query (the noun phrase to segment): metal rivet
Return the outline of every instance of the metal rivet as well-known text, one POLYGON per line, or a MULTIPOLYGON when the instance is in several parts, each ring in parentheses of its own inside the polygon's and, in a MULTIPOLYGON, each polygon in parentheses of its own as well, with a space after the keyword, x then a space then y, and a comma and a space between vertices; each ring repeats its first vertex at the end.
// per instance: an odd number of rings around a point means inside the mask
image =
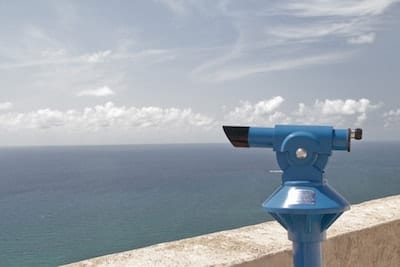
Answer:
POLYGON ((307 156, 307 152, 306 150, 302 148, 298 148, 296 151, 296 157, 299 159, 305 159, 307 156))

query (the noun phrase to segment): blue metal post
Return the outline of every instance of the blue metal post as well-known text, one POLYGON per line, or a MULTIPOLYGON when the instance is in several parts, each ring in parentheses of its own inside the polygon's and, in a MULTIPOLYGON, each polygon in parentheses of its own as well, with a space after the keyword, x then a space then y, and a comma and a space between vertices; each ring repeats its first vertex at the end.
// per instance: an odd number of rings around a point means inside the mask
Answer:
POLYGON ((282 171, 282 184, 262 205, 288 232, 288 237, 293 243, 293 261, 295 267, 320 267, 322 263, 321 243, 325 238, 327 228, 345 211, 349 209, 349 203, 327 183, 323 176, 325 167, 333 150, 345 150, 350 151, 350 139, 361 139, 363 130, 337 129, 327 126, 278 125, 272 128, 224 126, 224 130, 231 143, 237 147, 258 147, 271 148, 275 151, 278 163, 282 171))
POLYGON ((322 266, 321 242, 293 242, 293 256, 294 266, 313 266, 317 267, 322 266))

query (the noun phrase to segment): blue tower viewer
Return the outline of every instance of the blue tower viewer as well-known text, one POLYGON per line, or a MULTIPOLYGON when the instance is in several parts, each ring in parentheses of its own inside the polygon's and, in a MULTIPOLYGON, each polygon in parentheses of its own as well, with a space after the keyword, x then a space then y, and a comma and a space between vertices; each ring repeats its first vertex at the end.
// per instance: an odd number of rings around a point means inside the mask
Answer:
POLYGON ((256 147, 271 148, 275 151, 278 164, 282 171, 282 184, 262 205, 288 232, 288 237, 293 243, 293 261, 295 267, 320 267, 322 262, 321 243, 326 238, 326 230, 344 211, 348 210, 350 206, 348 202, 327 183, 323 176, 325 167, 333 150, 350 151, 351 139, 361 140, 362 136, 362 129, 335 129, 329 126, 289 125, 277 125, 273 128, 230 126, 223 126, 224 131, 231 143, 236 147, 256 147))

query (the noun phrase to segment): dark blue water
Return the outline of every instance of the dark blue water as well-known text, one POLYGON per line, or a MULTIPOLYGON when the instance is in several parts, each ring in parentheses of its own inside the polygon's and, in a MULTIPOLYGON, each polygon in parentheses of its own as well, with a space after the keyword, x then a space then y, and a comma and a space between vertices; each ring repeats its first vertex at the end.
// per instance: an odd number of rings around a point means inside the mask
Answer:
MULTIPOLYGON (((271 219, 261 208, 261 204, 280 183, 279 174, 272 174, 268 171, 277 168, 272 151, 265 149, 235 149, 228 145, 140 145, 136 146, 42 147, 18 148, 0 148, 0 266, 53 266, 110 253, 127 250, 161 242, 262 222, 271 219)), ((360 142, 354 145, 352 153, 336 152, 330 161, 326 176, 331 184, 349 200, 353 203, 400 193, 400 165, 399 159, 400 143, 374 143, 360 142)))

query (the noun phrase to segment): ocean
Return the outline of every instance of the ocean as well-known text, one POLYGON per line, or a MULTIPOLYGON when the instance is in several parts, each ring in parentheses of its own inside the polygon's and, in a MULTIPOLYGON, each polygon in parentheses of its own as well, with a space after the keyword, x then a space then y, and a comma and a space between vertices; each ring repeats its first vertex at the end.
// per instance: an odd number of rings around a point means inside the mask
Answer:
MULTIPOLYGON (((20 147, 0 148, 0 266, 54 266, 111 253, 128 250, 162 242, 263 222, 272 219, 261 207, 262 202, 280 185, 280 174, 269 171, 278 169, 273 152, 268 149, 236 149, 227 144, 201 144, 195 145, 140 145, 49 147, 20 147)), ((400 193, 400 165, 399 159, 400 143, 375 143, 362 141, 354 143, 351 153, 334 151, 326 170, 326 177, 331 185, 353 204, 372 199, 400 193)))

